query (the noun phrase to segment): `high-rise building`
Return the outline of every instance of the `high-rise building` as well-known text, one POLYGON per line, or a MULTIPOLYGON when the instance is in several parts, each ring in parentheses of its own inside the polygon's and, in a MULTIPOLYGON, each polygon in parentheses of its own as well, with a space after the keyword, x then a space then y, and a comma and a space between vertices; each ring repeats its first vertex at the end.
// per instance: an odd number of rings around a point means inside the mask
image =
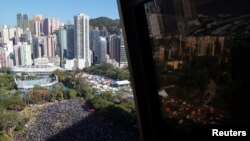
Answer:
POLYGON ((23 28, 23 15, 20 13, 18 13, 17 16, 17 27, 24 29, 23 28))
POLYGON ((34 15, 30 21, 29 22, 29 29, 32 33, 38 35, 36 36, 40 36, 40 33, 43 32, 43 23, 42 18, 43 20, 42 15, 34 15))
POLYGON ((51 21, 51 33, 53 33, 57 30, 59 29, 60 25, 60 20, 57 18, 52 18, 51 21))
POLYGON ((32 65, 31 50, 31 46, 29 45, 25 42, 21 43, 20 41, 18 44, 14 46, 15 63, 16 66, 25 65, 32 65))
POLYGON ((96 46, 98 45, 98 41, 100 40, 100 31, 97 29, 93 29, 91 30, 90 31, 90 49, 93 51, 95 51, 96 46))
POLYGON ((79 59, 83 59, 84 65, 83 67, 87 67, 91 66, 91 52, 89 48, 89 17, 87 15, 83 14, 79 14, 74 17, 75 33, 75 47, 74 51, 75 55, 75 58, 79 59))
POLYGON ((187 37, 187 47, 191 49, 190 50, 189 54, 197 54, 197 56, 220 56, 223 51, 225 50, 225 46, 226 38, 223 36, 191 36, 187 37))
POLYGON ((161 15, 157 14, 148 14, 149 23, 150 31, 150 36, 156 38, 160 38, 162 37, 161 32, 160 23, 159 25, 159 20, 161 17, 161 15))
POLYGON ((120 51, 120 55, 119 66, 122 66, 123 64, 127 64, 127 59, 125 46, 124 41, 124 39, 122 35, 121 37, 120 51))
POLYGON ((29 15, 25 14, 23 16, 23 31, 24 31, 28 30, 26 29, 29 28, 29 21, 28 16, 29 15))
POLYGON ((9 30, 9 39, 14 39, 16 30, 16 28, 12 27, 7 29, 9 30))
POLYGON ((44 36, 34 37, 33 44, 33 53, 34 59, 37 58, 45 57, 48 58, 53 58, 57 55, 60 55, 55 53, 57 53, 57 39, 56 35, 50 35, 48 36, 44 36))
POLYGON ((43 21, 43 30, 42 30, 45 35, 49 35, 53 33, 57 30, 59 29, 60 25, 60 20, 57 18, 51 18, 53 19, 49 18, 45 18, 43 21))
POLYGON ((107 62, 107 42, 105 37, 100 37, 100 44, 99 48, 100 52, 98 53, 99 55, 97 61, 100 63, 107 62))
POLYGON ((17 16, 17 27, 21 28, 21 30, 22 28, 24 32, 28 27, 29 29, 29 23, 28 16, 29 15, 25 14, 18 13, 17 16))
POLYGON ((6 67, 6 61, 7 63, 6 58, 6 50, 5 52, 4 48, 0 48, 0 68, 5 67, 6 67))
POLYGON ((115 34, 114 34, 110 36, 109 37, 109 51, 110 59, 114 59, 115 61, 119 63, 119 66, 124 66, 122 65, 127 64, 127 59, 126 52, 125 48, 124 41, 122 34, 120 35, 122 36, 119 36, 115 34))
POLYGON ((113 59, 117 61, 118 63, 120 59, 120 52, 121 40, 120 36, 119 36, 115 34, 111 35, 109 37, 109 53, 110 59, 113 59))
POLYGON ((36 36, 40 36, 40 35, 41 31, 40 33, 41 29, 41 25, 39 21, 34 21, 34 32, 33 32, 36 36))
POLYGON ((53 34, 51 37, 51 45, 52 53, 53 57, 56 57, 58 55, 59 56, 60 51, 59 50, 57 40, 58 42, 57 38, 58 38, 56 34, 53 34))
POLYGON ((9 41, 9 30, 7 26, 5 24, 2 29, 2 44, 3 42, 5 46, 9 41))
POLYGON ((50 35, 51 33, 51 19, 50 18, 46 18, 45 20, 44 18, 43 24, 44 28, 43 26, 43 33, 46 35, 50 35))
POLYGON ((54 56, 54 51, 52 47, 52 39, 51 35, 45 37, 45 42, 47 49, 47 57, 50 58, 54 57, 55 55, 54 56))
MULTIPOLYGON (((155 0, 153 4, 152 2, 146 10, 147 14, 157 14, 158 22, 161 33, 161 34, 163 37, 167 35, 167 34, 171 32, 175 32, 176 31, 177 23, 175 8, 174 3, 175 0, 155 0)), ((176 0, 178 1, 180 0, 176 0)))
POLYGON ((23 33, 23 29, 22 28, 18 28, 17 26, 16 31, 16 35, 14 36, 18 37, 22 37, 21 36, 23 33))
POLYGON ((13 41, 9 41, 7 45, 6 52, 5 51, 6 59, 6 67, 13 67, 14 60, 12 59, 14 59, 13 55, 14 57, 13 52, 13 41))
POLYGON ((100 36, 107 37, 109 36, 109 32, 108 32, 106 27, 104 25, 100 31, 100 36))
POLYGON ((64 58, 65 57, 67 57, 67 31, 64 27, 60 27, 58 31, 58 44, 60 52, 59 57, 60 55, 60 60, 61 64, 61 66, 64 58))
POLYGON ((28 30, 27 30, 23 32, 23 35, 25 35, 25 41, 29 43, 27 44, 32 44, 32 35, 30 31, 28 30))
POLYGON ((66 26, 67 34, 67 58, 69 59, 73 59, 74 57, 74 25, 68 25, 66 26))
POLYGON ((97 54, 98 50, 97 49, 99 48, 100 44, 100 32, 98 28, 96 28, 91 30, 90 31, 90 50, 92 50, 93 54, 93 62, 94 64, 97 63, 97 54))

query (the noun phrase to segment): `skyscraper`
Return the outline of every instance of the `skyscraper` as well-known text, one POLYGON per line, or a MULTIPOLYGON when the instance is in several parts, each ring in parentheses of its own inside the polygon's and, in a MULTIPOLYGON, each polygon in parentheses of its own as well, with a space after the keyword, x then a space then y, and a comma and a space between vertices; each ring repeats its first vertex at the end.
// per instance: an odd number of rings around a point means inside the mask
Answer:
POLYGON ((9 31, 7 26, 5 24, 2 29, 2 43, 4 43, 6 45, 9 41, 9 31))
POLYGON ((23 15, 20 13, 18 13, 17 16, 17 27, 24 29, 23 28, 23 15))
POLYGON ((69 59, 73 59, 74 57, 74 25, 68 25, 66 26, 67 34, 67 58, 69 59))
POLYGON ((28 16, 29 15, 25 14, 18 13, 17 16, 17 27, 21 28, 21 30, 22 28, 24 32, 29 26, 28 17, 28 16))
POLYGON ((46 37, 47 55, 48 58, 53 58, 57 55, 59 54, 55 54, 58 52, 57 49, 58 51, 57 46, 57 37, 54 33, 54 35, 44 36, 46 37))
POLYGON ((9 33, 9 39, 14 39, 15 37, 16 28, 12 27, 10 27, 9 29, 8 27, 9 33))
POLYGON ((43 31, 45 35, 50 35, 51 33, 51 19, 47 18, 45 19, 44 20, 43 24, 44 28, 43 26, 43 31))
POLYGON ((5 52, 4 48, 0 48, 0 68, 5 67, 6 67, 6 61, 7 63, 6 58, 6 52, 5 54, 6 50, 5 52))
POLYGON ((60 25, 60 20, 57 18, 52 18, 51 21, 51 33, 52 33, 59 29, 60 25))
POLYGON ((42 15, 34 15, 32 19, 32 20, 29 21, 29 28, 32 33, 38 35, 36 36, 40 36, 41 31, 42 33, 43 26, 42 15))
POLYGON ((118 63, 120 59, 120 50, 121 40, 120 36, 119 36, 115 34, 111 35, 109 37, 109 51, 110 59, 115 59, 118 63))
POLYGON ((59 29, 60 25, 60 20, 57 18, 51 18, 53 19, 49 18, 45 18, 43 21, 43 25, 42 29, 43 27, 43 32, 45 35, 49 35, 53 33, 54 32, 59 29))
POLYGON ((127 64, 127 60, 126 51, 125 47, 124 40, 123 36, 121 36, 121 40, 120 51, 120 55, 119 66, 122 66, 123 64, 127 64))
POLYGON ((25 14, 23 16, 23 27, 22 27, 24 32, 25 31, 26 31, 27 28, 29 28, 29 23, 28 16, 29 15, 25 14))
POLYGON ((58 44, 60 52, 59 57, 60 55, 60 61, 62 66, 62 64, 63 58, 67 56, 67 31, 64 27, 60 27, 58 31, 58 44))
POLYGON ((91 52, 89 48, 89 17, 87 15, 80 13, 82 14, 79 14, 74 17, 75 33, 75 49, 74 47, 75 58, 79 59, 83 59, 84 65, 82 66, 87 67, 91 66, 91 55, 90 57, 91 52))
POLYGON ((18 44, 14 46, 15 63, 16 66, 25 65, 32 65, 31 52, 31 45, 29 45, 25 42, 21 43, 19 42, 18 44))
POLYGON ((106 27, 104 25, 100 31, 100 36, 107 37, 109 36, 109 32, 108 32, 106 27))
POLYGON ((106 58, 107 54, 107 42, 105 37, 100 37, 100 42, 99 51, 101 51, 97 54, 99 54, 98 59, 97 59, 99 63, 107 62, 107 56, 106 58))
POLYGON ((98 50, 97 49, 99 48, 100 44, 100 32, 98 28, 96 28, 91 30, 90 31, 90 49, 92 50, 93 54, 93 62, 94 64, 97 63, 97 54, 98 50))
POLYGON ((39 21, 34 21, 34 33, 36 36, 40 36, 41 26, 39 21))

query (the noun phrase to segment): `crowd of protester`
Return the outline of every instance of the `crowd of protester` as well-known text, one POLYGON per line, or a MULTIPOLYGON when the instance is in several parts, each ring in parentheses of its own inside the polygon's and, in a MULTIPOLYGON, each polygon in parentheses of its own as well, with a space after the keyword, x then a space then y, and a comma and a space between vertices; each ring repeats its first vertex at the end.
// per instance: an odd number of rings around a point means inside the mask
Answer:
POLYGON ((164 114, 165 118, 170 119, 169 122, 175 125, 180 127, 185 126, 202 125, 206 125, 211 124, 209 125, 215 124, 213 125, 219 124, 223 122, 225 122, 229 120, 228 116, 225 111, 218 110, 213 106, 202 105, 200 106, 196 106, 183 100, 177 99, 171 96, 169 96, 169 97, 161 99, 162 106, 162 110, 164 110, 164 114))
POLYGON ((138 133, 137 129, 130 130, 124 129, 120 126, 116 125, 110 120, 101 115, 100 113, 92 108, 90 104, 79 98, 69 100, 65 101, 59 101, 52 104, 48 104, 43 108, 38 116, 35 124, 28 129, 25 135, 26 140, 33 141, 43 141, 47 140, 64 141, 114 141, 118 140, 125 141, 132 141, 139 140, 138 133))

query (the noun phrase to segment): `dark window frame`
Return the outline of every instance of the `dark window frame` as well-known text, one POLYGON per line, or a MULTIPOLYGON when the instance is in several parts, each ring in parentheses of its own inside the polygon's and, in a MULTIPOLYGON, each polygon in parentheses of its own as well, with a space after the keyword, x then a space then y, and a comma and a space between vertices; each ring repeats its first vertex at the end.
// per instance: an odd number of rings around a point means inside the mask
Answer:
POLYGON ((136 85, 133 90, 134 92, 135 103, 137 111, 139 128, 140 126, 141 139, 145 141, 153 141, 161 139, 160 135, 161 117, 161 111, 158 94, 157 81, 155 77, 155 71, 152 55, 152 51, 150 43, 149 33, 147 29, 147 19, 145 14, 144 3, 150 0, 117 0, 121 19, 122 26, 124 30, 123 32, 124 36, 126 49, 128 58, 128 62, 130 70, 131 76, 131 82, 132 86, 136 85))

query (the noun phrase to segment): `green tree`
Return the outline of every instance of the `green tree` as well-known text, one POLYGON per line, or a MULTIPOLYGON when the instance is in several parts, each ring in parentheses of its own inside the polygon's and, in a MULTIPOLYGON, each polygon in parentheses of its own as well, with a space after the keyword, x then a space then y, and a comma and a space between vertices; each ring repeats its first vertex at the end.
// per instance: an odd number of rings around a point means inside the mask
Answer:
POLYGON ((18 122, 17 120, 18 116, 16 111, 0 111, 0 131, 4 129, 9 129, 16 126, 18 122))
POLYGON ((86 87, 82 89, 81 93, 82 93, 85 100, 91 100, 89 99, 93 98, 93 92, 90 87, 86 87))
POLYGON ((114 102, 115 98, 115 95, 114 97, 110 91, 106 91, 105 93, 104 91, 102 95, 99 95, 104 99, 111 102, 114 102))
POLYGON ((90 25, 92 26, 96 26, 100 28, 102 28, 104 26, 106 27, 108 32, 111 34, 118 34, 119 36, 120 32, 121 24, 120 25, 120 20, 118 19, 113 20, 109 18, 105 17, 98 17, 100 18, 90 19, 90 25))
POLYGON ((0 133, 0 141, 8 141, 7 138, 6 139, 2 133, 0 133))
POLYGON ((83 71, 87 73, 92 74, 104 76, 114 79, 119 80, 125 80, 129 79, 129 74, 128 69, 126 69, 114 68, 112 64, 106 63, 101 63, 103 64, 93 66, 88 68, 84 68, 83 71))
POLYGON ((10 90, 14 89, 15 85, 14 79, 12 75, 6 74, 2 74, 0 77, 0 88, 7 89, 5 90, 10 90))
POLYGON ((62 82, 64 81, 66 76, 65 76, 64 72, 58 69, 55 71, 54 71, 53 75, 59 76, 58 77, 59 81, 62 82))
POLYGON ((76 90, 72 89, 69 90, 65 92, 67 93, 64 94, 66 94, 64 98, 69 99, 71 99, 77 96, 77 94, 76 90))
POLYGON ((0 109, 13 110, 19 111, 23 109, 25 107, 25 103, 22 101, 21 97, 17 96, 12 96, 14 97, 0 98, 0 109))
POLYGON ((43 103, 49 101, 50 97, 50 93, 49 93, 48 89, 38 86, 36 86, 30 93, 29 91, 28 98, 29 102, 35 104, 39 103, 43 103))
POLYGON ((16 131, 20 131, 24 129, 25 125, 29 120, 29 118, 25 117, 19 117, 17 123, 17 124, 14 130, 16 131))
POLYGON ((104 99, 100 96, 97 96, 92 99, 90 101, 93 106, 98 109, 103 109, 113 104, 113 103, 109 101, 104 99))
POLYGON ((0 88, 0 95, 6 94, 8 91, 6 89, 2 88, 0 88))

